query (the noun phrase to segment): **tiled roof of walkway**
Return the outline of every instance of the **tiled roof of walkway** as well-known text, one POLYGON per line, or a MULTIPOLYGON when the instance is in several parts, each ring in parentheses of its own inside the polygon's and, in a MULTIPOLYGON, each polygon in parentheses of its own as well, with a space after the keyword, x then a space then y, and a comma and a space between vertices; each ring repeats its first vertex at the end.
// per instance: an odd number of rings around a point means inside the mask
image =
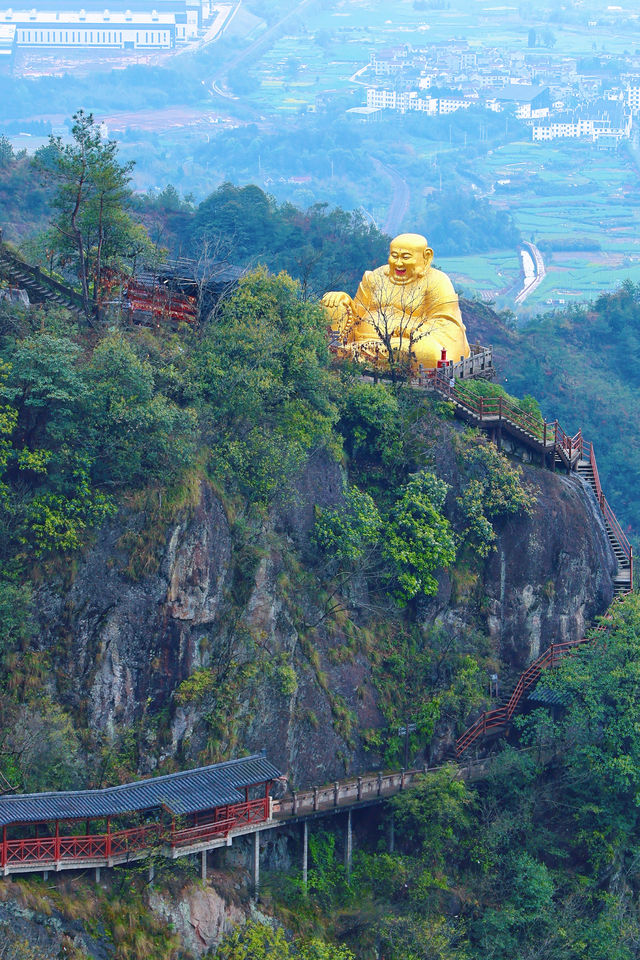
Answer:
POLYGON ((280 776, 280 772, 262 753, 252 756, 140 781, 97 790, 71 791, 4 796, 0 798, 0 826, 15 823, 98 818, 165 807, 174 815, 183 815, 221 806, 235 804, 244 800, 244 795, 237 792, 245 787, 273 780, 280 776))

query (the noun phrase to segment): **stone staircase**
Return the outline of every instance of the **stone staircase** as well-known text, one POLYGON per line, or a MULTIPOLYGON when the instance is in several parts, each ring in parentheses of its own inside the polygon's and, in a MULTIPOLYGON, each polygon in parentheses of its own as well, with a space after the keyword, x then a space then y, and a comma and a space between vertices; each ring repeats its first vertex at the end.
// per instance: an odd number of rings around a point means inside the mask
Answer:
POLYGON ((26 291, 32 303, 42 303, 46 302, 55 303, 77 313, 83 311, 82 297, 76 291, 48 276, 40 268, 31 266, 0 240, 0 276, 10 284, 26 291))

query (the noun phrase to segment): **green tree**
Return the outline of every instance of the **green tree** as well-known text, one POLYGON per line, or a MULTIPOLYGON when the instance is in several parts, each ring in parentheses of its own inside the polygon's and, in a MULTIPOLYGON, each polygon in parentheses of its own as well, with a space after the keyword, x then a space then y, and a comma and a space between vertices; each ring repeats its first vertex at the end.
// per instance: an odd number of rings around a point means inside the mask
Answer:
POLYGON ((313 536, 317 545, 325 554, 332 564, 344 568, 360 570, 378 545, 382 526, 382 520, 377 507, 370 495, 351 485, 346 491, 343 506, 338 510, 320 510, 315 526, 313 536))
POLYGON ((97 483, 109 487, 142 485, 159 480, 169 480, 191 461, 194 453, 197 417, 193 408, 182 408, 164 396, 156 387, 153 369, 149 361, 141 359, 124 336, 114 335, 106 338, 98 345, 86 369, 87 380, 91 385, 84 398, 85 440, 92 454, 92 476, 97 483))
POLYGON ((50 137, 49 145, 36 153, 36 165, 48 182, 54 186, 53 207, 54 211, 55 243, 60 256, 72 264, 81 289, 85 313, 88 318, 99 300, 102 275, 106 266, 117 265, 120 257, 126 253, 132 234, 139 233, 126 209, 130 201, 131 162, 122 165, 118 160, 117 142, 103 140, 92 114, 81 110, 73 116, 72 142, 64 145, 60 137, 50 137))
POLYGON ((437 591, 438 583, 433 574, 438 568, 450 565, 455 560, 455 541, 449 522, 441 512, 447 493, 447 485, 430 472, 422 471, 410 479, 392 509, 382 545, 382 552, 392 569, 393 593, 398 603, 402 606, 417 597, 432 595, 437 591))
POLYGON ((299 472, 313 449, 336 446, 332 428, 338 414, 330 399, 326 322, 319 307, 301 301, 298 284, 285 274, 272 278, 262 268, 242 279, 234 296, 224 302, 218 316, 210 324, 196 352, 197 389, 207 406, 205 421, 212 449, 212 469, 223 482, 239 490, 253 502, 265 504, 285 491, 288 480, 299 472))
POLYGON ((215 954, 216 960, 267 960, 272 957, 276 960, 355 960, 354 954, 347 947, 328 944, 316 938, 301 946, 289 943, 282 929, 255 922, 249 922, 226 938, 218 948, 215 954))

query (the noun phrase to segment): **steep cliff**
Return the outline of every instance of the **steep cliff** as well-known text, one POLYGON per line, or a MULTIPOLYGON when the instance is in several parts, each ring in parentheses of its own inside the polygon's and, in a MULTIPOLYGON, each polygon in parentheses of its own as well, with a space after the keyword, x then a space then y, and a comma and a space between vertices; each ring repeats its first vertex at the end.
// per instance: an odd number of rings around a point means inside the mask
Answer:
MULTIPOLYGON (((382 760, 362 734, 386 726, 372 669, 380 621, 398 616, 392 607, 369 614, 350 596, 339 622, 326 616, 309 538, 316 508, 338 504, 342 495, 341 468, 325 454, 312 457, 290 492, 262 529, 241 530, 240 519, 231 520, 210 484, 201 477, 191 507, 180 510, 164 530, 155 572, 131 579, 126 534, 143 526, 146 518, 128 508, 100 530, 94 545, 80 563, 69 589, 44 584, 35 596, 41 648, 60 651, 57 695, 97 734, 113 739, 128 728, 137 730, 140 770, 150 771, 160 762, 180 763, 263 747, 298 786, 374 767, 382 760), (358 629, 374 632, 365 645, 357 640, 358 629), (345 638, 352 624, 356 642, 345 638)), ((438 595, 424 601, 415 615, 423 633, 436 628, 473 654, 473 642, 506 679, 553 641, 580 637, 586 627, 612 600, 615 563, 594 497, 578 478, 523 465, 523 478, 532 506, 530 516, 522 513, 495 520, 496 543, 487 558, 440 571, 438 595)), ((465 442, 456 423, 439 420, 437 440, 430 453, 431 466, 450 485, 444 510, 459 527, 456 502, 465 478, 455 451, 465 442)), ((421 745, 437 755, 437 741, 421 745)))

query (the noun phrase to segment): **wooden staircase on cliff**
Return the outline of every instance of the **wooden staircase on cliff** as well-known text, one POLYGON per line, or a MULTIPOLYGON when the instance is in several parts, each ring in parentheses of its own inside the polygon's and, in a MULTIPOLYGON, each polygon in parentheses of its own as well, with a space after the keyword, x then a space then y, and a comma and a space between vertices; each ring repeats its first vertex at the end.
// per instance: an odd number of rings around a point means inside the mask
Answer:
MULTIPOLYGON (((633 549, 602 491, 592 442, 584 439, 581 431, 574 435, 567 434, 557 421, 540 421, 505 397, 478 397, 461 390, 448 370, 436 370, 413 386, 436 392, 452 404, 455 416, 488 433, 500 448, 503 435, 507 433, 538 456, 540 465, 551 470, 563 469, 578 476, 592 488, 601 512, 607 535, 617 562, 617 570, 613 579, 614 603, 633 590, 633 549)), ((563 656, 598 636, 608 625, 604 622, 588 636, 579 640, 554 643, 525 669, 508 695, 504 695, 492 709, 483 712, 456 742, 452 755, 457 761, 478 740, 500 735, 510 727, 513 716, 522 706, 528 691, 538 682, 543 670, 554 667, 563 656)))
POLYGON ((584 457, 577 463, 577 474, 592 488, 601 510, 608 538, 617 562, 617 571, 614 577, 614 596, 622 596, 629 592, 632 585, 632 552, 627 539, 613 513, 609 508, 601 488, 592 444, 584 443, 584 457))

